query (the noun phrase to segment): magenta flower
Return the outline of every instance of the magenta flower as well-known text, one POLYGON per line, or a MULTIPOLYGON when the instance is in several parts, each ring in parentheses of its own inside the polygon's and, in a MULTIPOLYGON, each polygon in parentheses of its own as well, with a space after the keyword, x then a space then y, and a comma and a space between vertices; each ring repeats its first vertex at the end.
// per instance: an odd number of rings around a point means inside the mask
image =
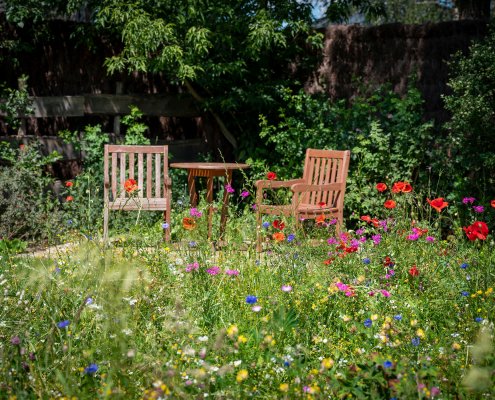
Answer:
POLYGON ((241 197, 245 198, 249 196, 250 195, 249 191, 245 190, 241 192, 240 195, 241 197))
POLYGON ((283 285, 281 288, 281 290, 285 292, 289 292, 292 291, 292 286, 288 285, 283 285))
POLYGON ((190 272, 194 270, 198 270, 199 268, 199 263, 197 262, 193 262, 195 263, 188 264, 188 265, 185 269, 186 272, 190 272))
POLYGON ((484 207, 480 205, 476 206, 474 206, 472 207, 475 212, 478 213, 483 213, 484 211, 484 207))
POLYGON ((412 241, 416 241, 419 237, 420 236, 416 233, 412 234, 411 234, 407 236, 407 239, 412 241))
POLYGON ((375 245, 379 245, 381 241, 381 235, 377 234, 378 235, 373 235, 371 238, 373 241, 375 245))
POLYGON ((336 238, 332 237, 332 238, 327 239, 327 243, 330 245, 337 244, 338 242, 336 238))
POLYGON ((389 292, 386 290, 382 290, 380 291, 383 296, 387 298, 391 296, 390 292, 389 292))
POLYGON ((200 211, 196 208, 191 208, 190 211, 190 216, 194 217, 199 218, 202 216, 202 212, 200 211))
POLYGON ((235 276, 239 275, 239 271, 234 269, 229 269, 225 271, 226 274, 230 276, 235 276))
POLYGON ((230 183, 225 185, 225 190, 229 193, 234 193, 235 191, 233 187, 232 187, 230 183))
POLYGON ((462 203, 465 204, 472 204, 477 200, 473 197, 465 197, 464 199, 463 197, 462 203))
POLYGON ((206 272, 211 275, 216 275, 220 273, 220 268, 218 266, 214 266, 210 268, 206 270, 206 272))
POLYGON ((435 240, 435 238, 431 236, 428 236, 424 239, 429 242, 434 242, 435 240))

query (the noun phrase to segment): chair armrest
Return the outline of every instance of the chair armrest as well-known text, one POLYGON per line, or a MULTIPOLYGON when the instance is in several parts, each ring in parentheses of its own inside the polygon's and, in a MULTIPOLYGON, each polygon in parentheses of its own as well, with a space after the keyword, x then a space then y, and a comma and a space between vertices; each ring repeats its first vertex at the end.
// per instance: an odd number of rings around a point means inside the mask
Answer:
POLYGON ((172 181, 170 177, 166 176, 165 178, 164 176, 163 184, 166 186, 170 186, 172 185, 172 181))
POLYGON ((293 179, 291 180, 282 181, 272 180, 259 180, 255 182, 255 186, 259 189, 270 188, 275 188, 290 187, 295 184, 299 184, 304 182, 304 180, 302 179, 293 179))
POLYGON ((310 184, 299 183, 291 185, 291 190, 295 193, 314 191, 323 191, 342 190, 345 183, 341 182, 340 183, 322 184, 324 185, 310 184))

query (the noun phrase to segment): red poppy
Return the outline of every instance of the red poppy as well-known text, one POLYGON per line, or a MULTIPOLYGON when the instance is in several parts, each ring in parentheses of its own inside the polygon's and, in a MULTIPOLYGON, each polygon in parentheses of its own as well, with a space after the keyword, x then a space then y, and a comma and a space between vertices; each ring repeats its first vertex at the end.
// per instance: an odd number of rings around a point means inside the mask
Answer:
POLYGON ((183 220, 183 228, 187 230, 191 230, 195 229, 196 225, 196 223, 194 219, 189 217, 184 217, 183 220))
POLYGON ((385 192, 383 191, 387 190, 387 185, 384 183, 379 183, 376 185, 376 189, 380 192, 385 192))
POLYGON ((370 216, 366 215, 362 216, 361 215, 360 220, 361 220, 365 222, 370 223, 371 221, 371 220, 370 216))
POLYGON ((324 202, 320 202, 319 201, 318 206, 321 208, 326 206, 326 203, 324 202))
POLYGON ((269 180, 273 180, 277 179, 277 176, 275 172, 271 172, 271 171, 267 173, 267 179, 269 180))
POLYGON ((73 182, 72 181, 68 181, 65 183, 65 187, 69 188, 73 186, 73 182))
POLYGON ((392 191, 394 193, 398 193, 402 191, 403 191, 405 184, 404 182, 397 182, 393 184, 392 191))
POLYGON ((396 202, 393 200, 388 200, 384 203, 384 207, 388 209, 394 209, 396 206, 396 202))
POLYGON ((377 218, 373 218, 371 221, 374 227, 378 227, 379 225, 379 220, 377 218))
POLYGON ((127 193, 131 193, 138 189, 137 183, 136 180, 132 179, 127 179, 124 184, 124 188, 127 193))
POLYGON ((69 202, 73 201, 74 200, 73 196, 70 196, 70 195, 66 197, 66 201, 69 202))
POLYGON ((413 265, 409 270, 409 274, 413 277, 415 277, 419 275, 419 271, 416 266, 417 265, 413 265))
POLYGON ((279 230, 283 230, 285 227, 285 226, 284 222, 283 222, 279 220, 275 220, 272 225, 273 225, 274 228, 279 230))
POLYGON ((402 192, 404 193, 408 193, 412 191, 412 187, 408 182, 404 182, 404 187, 403 185, 402 192))
POLYGON ((485 240, 489 232, 488 227, 486 223, 481 221, 475 221, 474 223, 467 227, 462 227, 465 232, 469 240, 473 241, 477 239, 481 240, 485 240))
POLYGON ((285 238, 285 236, 283 232, 277 232, 272 235, 272 236, 275 241, 280 242, 284 240, 285 238))
POLYGON ((329 258, 323 261, 325 262, 322 262, 326 265, 330 265, 334 259, 335 258, 329 258))
POLYGON ((431 200, 427 198, 427 201, 433 209, 434 208, 437 212, 441 212, 443 208, 447 207, 449 203, 447 202, 445 202, 443 198, 438 198, 431 200))
POLYGON ((491 207, 495 208, 495 199, 493 201, 492 199, 490 203, 491 207))
POLYGON ((322 215, 317 216, 315 219, 316 224, 320 225, 324 224, 325 220, 325 218, 326 218, 324 214, 320 214, 322 215))
POLYGON ((389 256, 386 256, 384 262, 383 261, 384 266, 388 267, 396 265, 394 263, 389 256))

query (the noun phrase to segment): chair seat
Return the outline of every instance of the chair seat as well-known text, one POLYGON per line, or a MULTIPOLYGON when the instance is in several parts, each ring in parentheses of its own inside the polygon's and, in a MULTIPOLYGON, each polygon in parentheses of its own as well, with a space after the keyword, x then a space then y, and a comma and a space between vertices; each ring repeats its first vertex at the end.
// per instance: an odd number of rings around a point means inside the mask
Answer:
POLYGON ((133 197, 131 198, 118 198, 113 201, 110 201, 108 204, 109 209, 116 210, 137 210, 141 209, 150 210, 162 211, 167 209, 167 198, 149 198, 133 197))
MULTIPOLYGON (((297 209, 297 215, 318 215, 328 213, 335 213, 339 211, 337 207, 322 207, 318 205, 308 204, 300 204, 297 209)), ((259 208, 260 211, 265 214, 278 215, 282 214, 286 216, 289 216, 294 214, 292 205, 260 205, 259 208)))

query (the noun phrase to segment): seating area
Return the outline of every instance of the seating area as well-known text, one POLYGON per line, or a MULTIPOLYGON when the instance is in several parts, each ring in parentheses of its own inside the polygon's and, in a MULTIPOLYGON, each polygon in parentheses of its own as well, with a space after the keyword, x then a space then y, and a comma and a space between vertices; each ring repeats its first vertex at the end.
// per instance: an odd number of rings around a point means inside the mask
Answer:
MULTIPOLYGON (((344 199, 350 158, 350 151, 307 149, 302 178, 284 181, 276 180, 256 180, 256 219, 257 223, 256 248, 259 253, 262 249, 262 241, 260 230, 263 214, 293 217, 296 229, 304 219, 335 218, 337 233, 343 224, 344 199), (282 205, 264 204, 264 192, 275 189, 290 188, 293 194, 291 203, 282 205)), ((167 243, 170 239, 170 226, 172 182, 169 175, 168 156, 168 146, 105 145, 104 154, 104 222, 103 239, 108 240, 109 211, 163 211, 163 225, 164 239, 167 243)), ((188 181, 191 205, 196 206, 198 199, 194 182, 194 177, 208 177, 206 199, 209 204, 208 229, 208 238, 212 236, 213 192, 213 176, 225 176, 225 185, 232 185, 232 170, 246 168, 248 164, 224 163, 196 163, 189 165, 178 163, 171 166, 189 169, 188 181)), ((224 191, 220 236, 223 236, 227 219, 228 191, 224 191)))

